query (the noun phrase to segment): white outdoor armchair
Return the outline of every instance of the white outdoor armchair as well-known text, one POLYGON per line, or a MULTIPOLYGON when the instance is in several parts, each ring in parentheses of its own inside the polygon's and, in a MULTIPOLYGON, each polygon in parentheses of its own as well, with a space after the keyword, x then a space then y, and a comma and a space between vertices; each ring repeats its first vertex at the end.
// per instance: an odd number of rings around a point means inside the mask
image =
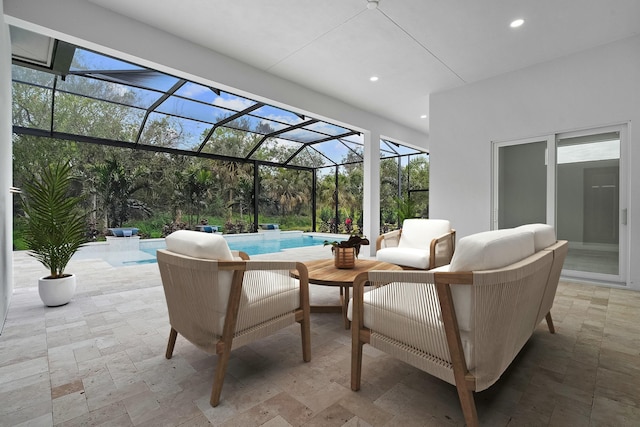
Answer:
POLYGON ((439 266, 448 264, 451 260, 455 247, 455 231, 448 220, 434 219, 405 219, 402 228, 379 236, 376 242, 376 259, 412 269, 432 269, 439 266))
POLYGON ((307 362, 311 359, 310 340, 310 319, 308 273, 304 264, 290 261, 253 261, 243 252, 234 257, 223 237, 219 235, 182 230, 173 233, 166 238, 167 250, 158 250, 158 262, 166 299, 171 327, 165 358, 171 358, 178 333, 205 352, 218 355, 210 402, 213 407, 218 405, 231 350, 272 334, 296 322, 300 323, 303 361, 307 362), (290 273, 295 270, 299 279, 294 279, 290 273))

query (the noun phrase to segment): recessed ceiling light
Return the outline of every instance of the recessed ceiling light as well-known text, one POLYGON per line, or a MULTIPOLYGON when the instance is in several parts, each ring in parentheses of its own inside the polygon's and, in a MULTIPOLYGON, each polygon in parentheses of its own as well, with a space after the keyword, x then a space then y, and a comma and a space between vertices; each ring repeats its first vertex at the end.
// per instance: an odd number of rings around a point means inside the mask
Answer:
POLYGON ((516 19, 510 23, 510 27, 513 28, 517 28, 523 25, 524 24, 524 20, 522 19, 516 19))
POLYGON ((379 79, 379 77, 375 76, 371 76, 369 80, 372 82, 378 81, 379 79))
POLYGON ((367 8, 371 10, 375 9, 379 6, 378 5, 379 0, 368 0, 367 4, 367 8))
POLYGON ((428 115, 424 114, 420 116, 421 119, 425 119, 428 117, 426 116, 428 115))

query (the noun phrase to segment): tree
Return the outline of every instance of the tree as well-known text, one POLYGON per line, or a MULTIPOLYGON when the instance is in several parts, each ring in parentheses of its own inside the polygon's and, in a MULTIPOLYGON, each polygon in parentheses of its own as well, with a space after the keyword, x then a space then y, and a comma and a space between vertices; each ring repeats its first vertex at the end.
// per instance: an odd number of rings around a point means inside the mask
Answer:
MULTIPOLYGON (((195 214, 196 222, 199 218, 203 208, 206 208, 207 200, 210 195, 211 184, 212 180, 212 174, 210 170, 199 166, 193 166, 185 172, 186 178, 186 183, 185 188, 186 198, 191 208, 190 213, 195 214)), ((194 224, 194 222, 190 214, 190 223, 194 224)))
POLYGON ((93 167, 96 174, 96 190, 102 202, 102 209, 104 217, 105 228, 110 227, 120 227, 128 220, 131 210, 136 209, 147 210, 146 206, 143 202, 132 198, 132 195, 143 188, 148 188, 148 182, 142 178, 145 173, 143 168, 136 168, 132 172, 128 172, 120 162, 114 157, 93 167))
POLYGON ((261 183, 265 194, 276 207, 276 213, 284 216, 290 214, 300 214, 303 208, 308 207, 311 201, 311 174, 305 171, 282 168, 269 168, 270 172, 262 175, 261 183))

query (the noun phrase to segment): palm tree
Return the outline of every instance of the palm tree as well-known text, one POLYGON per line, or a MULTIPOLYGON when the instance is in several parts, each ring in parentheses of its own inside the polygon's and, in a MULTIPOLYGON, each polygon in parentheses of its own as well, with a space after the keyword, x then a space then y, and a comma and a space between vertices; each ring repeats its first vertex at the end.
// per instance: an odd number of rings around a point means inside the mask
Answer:
MULTIPOLYGON (((185 190, 188 202, 191 207, 191 213, 195 213, 196 221, 200 218, 201 207, 206 206, 208 196, 210 195, 210 191, 212 180, 212 174, 210 170, 206 168, 193 167, 186 171, 186 186, 185 190)), ((193 223, 193 221, 190 214, 190 222, 193 223)))
POLYGON ((266 194, 270 201, 275 204, 279 214, 284 215, 294 213, 299 214, 302 208, 309 205, 311 200, 310 187, 311 186, 309 173, 301 171, 281 168, 263 177, 261 181, 266 194))
POLYGON ((132 195, 139 190, 149 187, 148 181, 142 179, 143 169, 137 168, 132 172, 128 172, 122 164, 114 157, 103 162, 94 167, 96 175, 96 189, 102 200, 105 228, 110 227, 120 227, 128 220, 131 209, 139 209, 149 213, 145 204, 136 199, 132 199, 132 195))

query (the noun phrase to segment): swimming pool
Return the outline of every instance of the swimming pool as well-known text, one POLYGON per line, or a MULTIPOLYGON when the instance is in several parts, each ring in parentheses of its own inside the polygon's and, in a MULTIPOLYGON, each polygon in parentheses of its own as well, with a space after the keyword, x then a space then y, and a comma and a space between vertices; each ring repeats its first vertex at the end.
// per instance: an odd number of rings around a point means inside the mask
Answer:
MULTIPOLYGON (((101 258, 113 266, 122 266, 152 263, 157 262, 156 257, 157 250, 166 248, 164 239, 155 239, 121 238, 119 239, 112 239, 107 242, 92 243, 83 247, 74 255, 75 259, 101 258)), ((346 236, 307 234, 300 231, 292 231, 282 232, 278 231, 274 233, 260 233, 229 235, 223 235, 231 250, 240 250, 251 256, 279 252, 283 250, 304 247, 323 245, 325 240, 345 240, 346 236)))
MULTIPOLYGON (((242 251, 250 255, 255 255, 279 252, 284 249, 323 245, 324 241, 328 239, 327 237, 321 237, 299 234, 292 236, 282 236, 278 239, 260 238, 235 239, 232 235, 226 238, 228 244, 230 249, 242 251)), ((143 247, 144 241, 141 241, 140 250, 155 256, 157 249, 161 249, 165 247, 143 247)))

